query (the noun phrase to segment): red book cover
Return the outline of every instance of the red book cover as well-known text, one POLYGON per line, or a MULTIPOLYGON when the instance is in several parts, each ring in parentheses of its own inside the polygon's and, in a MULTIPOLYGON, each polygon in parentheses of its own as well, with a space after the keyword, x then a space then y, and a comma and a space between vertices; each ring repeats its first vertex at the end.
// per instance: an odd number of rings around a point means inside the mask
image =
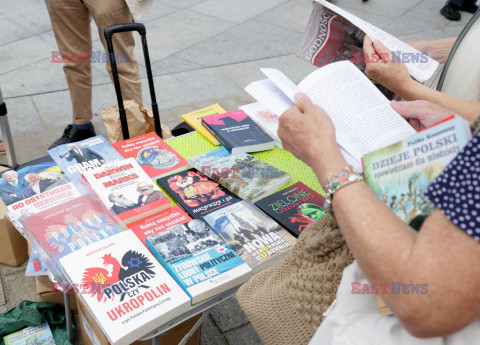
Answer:
POLYGON ((187 214, 178 206, 174 206, 154 215, 137 221, 129 224, 128 228, 131 229, 144 245, 146 245, 146 238, 151 235, 158 233, 172 226, 181 224, 189 222, 192 218, 187 214))
POLYGON ((113 147, 125 158, 135 158, 138 163, 145 171, 150 178, 157 178, 166 174, 178 171, 188 166, 188 162, 156 134, 153 132, 147 134, 112 144, 113 147))
POLYGON ((102 240, 122 231, 110 214, 89 195, 84 195, 37 213, 25 219, 26 232, 33 237, 39 245, 46 253, 54 261, 70 253, 87 246, 95 242, 102 240))

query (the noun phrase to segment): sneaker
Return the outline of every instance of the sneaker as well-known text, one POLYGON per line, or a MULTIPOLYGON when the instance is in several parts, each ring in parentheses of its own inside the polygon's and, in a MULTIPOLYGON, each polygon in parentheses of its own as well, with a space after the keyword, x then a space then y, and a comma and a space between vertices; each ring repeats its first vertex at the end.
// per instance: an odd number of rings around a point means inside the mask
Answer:
POLYGON ((51 149, 57 146, 65 144, 69 142, 69 136, 71 131, 73 127, 74 126, 70 124, 68 125, 67 125, 61 137, 61 138, 58 139, 47 149, 51 149))
POLYGON ((467 3, 465 2, 460 8, 461 11, 465 11, 470 13, 474 13, 478 10, 479 6, 476 5, 475 2, 471 3, 467 3))
POLYGON ((461 19, 461 15, 458 8, 456 6, 446 3, 444 7, 440 10, 440 13, 446 18, 453 21, 458 21, 461 19))
POLYGON ((96 136, 96 133, 93 124, 89 124, 91 125, 86 129, 79 129, 75 127, 72 128, 70 132, 69 137, 70 142, 75 142, 90 138, 96 136))

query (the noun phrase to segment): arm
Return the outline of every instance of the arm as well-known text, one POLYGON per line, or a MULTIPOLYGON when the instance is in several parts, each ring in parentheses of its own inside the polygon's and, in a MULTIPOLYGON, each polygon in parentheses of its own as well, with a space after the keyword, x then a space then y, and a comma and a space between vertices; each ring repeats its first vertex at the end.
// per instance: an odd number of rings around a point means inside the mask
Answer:
MULTIPOLYGON (((355 183, 341 189, 334 194, 332 207, 343 235, 356 260, 370 283, 389 284, 393 282, 428 284, 428 294, 388 295, 382 296, 387 304, 407 330, 415 336, 424 337, 446 335, 462 329, 480 315, 480 245, 450 222, 439 210, 435 211, 424 223, 418 234, 387 208, 364 183, 355 183)), ((329 176, 338 172, 346 163, 337 146, 333 126, 327 114, 320 108, 314 105, 304 95, 297 104, 281 116, 278 134, 284 147, 312 168, 322 185, 326 184, 329 176)))
POLYGON ((429 88, 411 78, 407 69, 403 63, 392 63, 391 52, 379 41, 372 42, 367 35, 364 41, 364 53, 369 57, 376 57, 367 60, 365 74, 380 83, 406 100, 425 100, 434 103, 451 110, 460 115, 469 121, 476 117, 480 112, 480 103, 460 99, 429 88))
POLYGON ((445 63, 458 37, 451 37, 447 38, 429 41, 418 41, 408 42, 408 44, 416 49, 432 58, 442 64, 445 63))

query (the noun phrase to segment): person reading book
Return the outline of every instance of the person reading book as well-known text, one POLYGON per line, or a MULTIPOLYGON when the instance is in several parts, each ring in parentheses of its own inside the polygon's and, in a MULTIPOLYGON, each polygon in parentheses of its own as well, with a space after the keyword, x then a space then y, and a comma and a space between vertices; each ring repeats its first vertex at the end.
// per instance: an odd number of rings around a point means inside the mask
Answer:
MULTIPOLYGON (((325 198, 331 200, 330 209, 334 214, 341 232, 356 261, 345 269, 337 294, 336 303, 327 311, 327 315, 309 344, 337 344, 341 334, 342 344, 420 344, 420 340, 414 338, 445 337, 441 339, 422 340, 421 344, 465 344, 476 343, 480 335, 480 276, 477 271, 480 263, 480 133, 475 134, 472 139, 428 188, 425 194, 437 207, 417 232, 398 217, 362 181, 362 177, 352 170, 346 168, 347 164, 337 144, 334 125, 328 114, 303 94, 295 94, 296 105, 281 115, 278 133, 284 148, 311 167, 326 191, 325 198), (364 290, 375 286, 386 287, 387 293, 381 295, 395 317, 379 315, 374 297, 364 290), (408 288, 417 284, 417 290, 408 288)), ((392 103, 401 116, 420 130, 452 114, 450 110, 425 102, 392 103)))
MULTIPOLYGON (((397 94, 404 99, 409 101, 416 100, 426 100, 437 104, 443 107, 451 109, 468 120, 472 120, 476 115, 480 114, 480 98, 475 101, 458 98, 438 91, 430 88, 418 82, 411 77, 405 64, 401 62, 392 62, 392 52, 379 41, 373 41, 367 36, 365 36, 363 47, 366 65, 365 73, 369 77, 373 79, 397 94)), ((434 54, 441 60, 438 62, 445 62, 448 55, 453 45, 453 39, 450 38, 431 43, 432 47, 429 47, 426 42, 413 42, 413 46, 420 48, 425 52, 434 54)))

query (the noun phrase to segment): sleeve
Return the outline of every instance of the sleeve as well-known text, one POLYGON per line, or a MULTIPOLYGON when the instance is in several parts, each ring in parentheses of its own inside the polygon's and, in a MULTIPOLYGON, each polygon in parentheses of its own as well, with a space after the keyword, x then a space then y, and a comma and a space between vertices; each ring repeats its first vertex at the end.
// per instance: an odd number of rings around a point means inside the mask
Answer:
POLYGON ((480 132, 478 132, 466 146, 450 163, 434 181, 428 188, 425 194, 432 203, 443 212, 448 219, 477 241, 480 241, 480 132))

